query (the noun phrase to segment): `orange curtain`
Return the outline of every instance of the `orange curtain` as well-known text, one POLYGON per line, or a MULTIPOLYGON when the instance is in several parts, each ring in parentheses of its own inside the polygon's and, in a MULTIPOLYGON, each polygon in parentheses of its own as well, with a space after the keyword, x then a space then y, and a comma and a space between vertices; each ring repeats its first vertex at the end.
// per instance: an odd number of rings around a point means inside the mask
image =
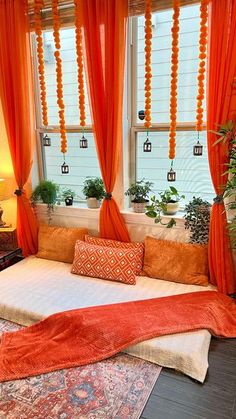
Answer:
POLYGON ((233 87, 233 80, 236 74, 236 0, 218 0, 210 2, 210 18, 209 27, 210 31, 209 42, 208 69, 207 123, 208 135, 208 153, 211 175, 216 194, 217 194, 212 209, 209 246, 209 262, 211 278, 212 282, 218 286, 219 291, 226 293, 232 293, 236 292, 236 277, 234 271, 227 224, 226 214, 222 197, 227 179, 227 175, 223 173, 227 170, 228 156, 228 147, 221 145, 213 145, 217 138, 210 130, 218 130, 220 125, 224 123, 233 116, 231 107, 234 106, 232 99, 233 87))
POLYGON ((126 43, 126 28, 128 12, 128 0, 81 0, 80 4, 85 46, 87 76, 90 96, 90 100, 96 145, 102 176, 107 193, 102 205, 100 212, 100 235, 105 238, 109 238, 124 241, 129 241, 129 235, 118 207, 115 201, 112 197, 112 193, 116 179, 121 152, 122 140, 123 99, 124 79, 124 67, 126 43))
POLYGON ((24 189, 24 186, 28 179, 30 172, 32 163, 31 158, 32 153, 31 144, 34 134, 32 112, 34 108, 33 101, 31 77, 30 43, 27 10, 27 2, 24 0, 0 0, 0 14, 1 18, 0 31, 0 95, 9 144, 13 165, 15 177, 18 187, 16 191, 17 199, 17 227, 18 243, 21 248, 25 256, 37 252, 37 222, 24 189))

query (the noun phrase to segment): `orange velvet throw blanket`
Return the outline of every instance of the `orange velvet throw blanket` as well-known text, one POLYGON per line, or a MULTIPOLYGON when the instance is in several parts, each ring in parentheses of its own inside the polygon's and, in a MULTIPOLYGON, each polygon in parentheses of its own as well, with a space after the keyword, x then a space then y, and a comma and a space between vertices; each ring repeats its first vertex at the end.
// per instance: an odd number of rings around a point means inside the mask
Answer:
POLYGON ((132 302, 78 309, 54 314, 43 320, 31 326, 15 332, 4 333, 1 340, 0 353, 0 381, 6 381, 35 375, 61 369, 97 362, 114 355, 130 345, 152 338, 164 335, 203 329, 208 329, 211 334, 218 337, 236 337, 236 304, 233 299, 215 291, 199 292, 132 302))

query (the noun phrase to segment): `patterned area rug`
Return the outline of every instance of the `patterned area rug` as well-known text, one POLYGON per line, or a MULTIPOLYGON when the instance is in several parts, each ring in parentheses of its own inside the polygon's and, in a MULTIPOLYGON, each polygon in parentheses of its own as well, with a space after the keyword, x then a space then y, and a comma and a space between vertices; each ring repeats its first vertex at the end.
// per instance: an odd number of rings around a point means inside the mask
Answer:
MULTIPOLYGON (((161 370, 159 366, 140 359, 122 354, 120 354, 107 360, 90 365, 58 371, 25 379, 7 382, 0 384, 0 419, 114 419, 135 419, 139 418, 161 370)), ((0 319, 0 334, 4 331, 11 331, 21 329, 19 325, 0 319)))

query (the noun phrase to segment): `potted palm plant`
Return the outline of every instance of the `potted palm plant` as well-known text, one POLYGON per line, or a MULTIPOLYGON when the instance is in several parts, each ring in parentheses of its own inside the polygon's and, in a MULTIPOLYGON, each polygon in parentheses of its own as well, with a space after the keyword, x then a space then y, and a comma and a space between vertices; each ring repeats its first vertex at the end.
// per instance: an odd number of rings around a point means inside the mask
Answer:
POLYGON ((215 145, 220 143, 228 146, 228 151, 230 160, 226 167, 227 167, 226 174, 228 174, 228 179, 225 188, 224 196, 225 200, 225 205, 227 209, 227 214, 230 221, 229 226, 229 230, 231 238, 231 243, 233 248, 236 249, 236 124, 233 120, 228 120, 225 124, 221 125, 218 132, 212 131, 214 133, 219 137, 215 143, 215 145))
POLYGON ((89 177, 85 179, 83 186, 82 192, 85 196, 87 200, 87 204, 88 208, 98 208, 100 207, 100 203, 102 199, 105 195, 105 190, 103 180, 99 177, 89 177))
POLYGON ((131 185, 124 194, 133 198, 131 201, 134 212, 139 213, 143 213, 145 212, 145 208, 147 204, 149 201, 148 196, 151 191, 151 188, 154 184, 148 181, 145 181, 145 179, 141 179, 141 180, 131 184, 131 185))

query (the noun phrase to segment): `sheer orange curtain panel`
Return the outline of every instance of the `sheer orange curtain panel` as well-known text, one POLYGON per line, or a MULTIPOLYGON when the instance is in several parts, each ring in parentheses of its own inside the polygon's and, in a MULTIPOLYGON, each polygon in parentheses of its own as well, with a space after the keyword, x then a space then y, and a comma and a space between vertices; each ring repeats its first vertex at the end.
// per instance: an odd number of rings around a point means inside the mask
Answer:
POLYGON ((0 31, 0 96, 11 155, 15 177, 18 187, 16 191, 17 199, 17 226, 18 244, 22 249, 25 256, 37 252, 37 221, 25 192, 24 186, 29 177, 32 163, 32 141, 35 135, 33 125, 34 119, 33 112, 34 108, 33 99, 32 74, 30 52, 30 40, 29 23, 27 13, 27 1, 23 0, 0 0, 0 14, 1 18, 0 31))
POLYGON ((107 192, 100 211, 100 235, 105 238, 109 238, 124 241, 129 241, 129 235, 122 216, 112 194, 117 174, 122 145, 123 125, 122 119, 123 111, 124 67, 126 44, 126 31, 128 12, 128 0, 80 0, 79 5, 81 12, 81 16, 83 31, 86 61, 87 78, 89 87, 90 104, 97 151, 101 171, 106 191, 107 192))
POLYGON ((223 146, 222 144, 214 145, 217 138, 212 132, 212 130, 218 131, 220 125, 226 122, 232 115, 234 103, 232 99, 233 87, 233 82, 236 75, 236 0, 218 0, 210 2, 209 17, 210 15, 209 28, 209 43, 207 93, 207 118, 208 140, 208 153, 211 175, 216 194, 212 210, 210 228, 209 253, 209 261, 211 281, 218 286, 219 291, 228 294, 236 292, 236 274, 234 270, 225 209, 223 200, 223 196, 227 179, 227 174, 225 174, 229 160, 228 151, 228 145, 223 146))

